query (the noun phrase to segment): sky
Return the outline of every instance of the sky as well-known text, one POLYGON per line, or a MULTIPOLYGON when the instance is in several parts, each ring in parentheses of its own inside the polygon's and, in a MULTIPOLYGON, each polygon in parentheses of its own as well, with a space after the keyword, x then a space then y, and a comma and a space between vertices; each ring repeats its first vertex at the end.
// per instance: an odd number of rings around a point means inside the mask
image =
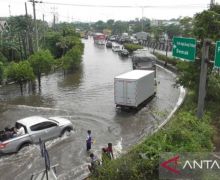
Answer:
MULTIPOLYGON (((101 0, 47 0, 37 0, 43 3, 36 3, 36 11, 37 19, 43 19, 43 15, 44 13, 45 21, 52 22, 54 13, 56 16, 56 21, 63 22, 81 21, 86 22, 92 22, 96 21, 101 20, 105 21, 109 19, 120 20, 134 20, 135 18, 139 18, 145 17, 151 19, 168 19, 181 17, 188 16, 192 17, 194 14, 202 11, 208 9, 208 5, 210 4, 210 0, 144 0, 111 0, 107 1, 101 0)), ((12 16, 25 14, 25 2, 27 2, 28 14, 33 14, 33 10, 32 3, 27 0, 0 0, 0 17, 6 17, 10 15, 12 16)), ((220 0, 215 0, 215 2, 220 3, 220 0)))

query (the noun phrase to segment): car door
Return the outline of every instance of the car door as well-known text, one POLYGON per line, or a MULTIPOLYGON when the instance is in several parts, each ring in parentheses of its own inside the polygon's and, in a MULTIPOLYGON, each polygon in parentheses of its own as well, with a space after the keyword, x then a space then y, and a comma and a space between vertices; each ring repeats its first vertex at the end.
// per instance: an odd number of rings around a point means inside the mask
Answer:
POLYGON ((61 132, 60 128, 55 122, 47 121, 48 122, 44 122, 44 128, 45 136, 45 140, 47 140, 59 137, 59 136, 61 132))
POLYGON ((31 132, 30 135, 34 143, 35 143, 39 142, 39 138, 41 138, 42 141, 45 141, 46 139, 45 132, 44 128, 45 126, 44 122, 40 122, 42 123, 38 123, 36 124, 31 126, 30 128, 31 132))

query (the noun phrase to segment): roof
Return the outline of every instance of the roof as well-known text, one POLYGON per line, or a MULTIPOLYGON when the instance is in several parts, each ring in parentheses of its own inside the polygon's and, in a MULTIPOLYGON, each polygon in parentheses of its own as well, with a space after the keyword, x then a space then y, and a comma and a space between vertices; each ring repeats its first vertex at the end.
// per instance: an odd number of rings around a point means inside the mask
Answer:
POLYGON ((45 122, 46 121, 51 121, 43 117, 37 116, 32 116, 30 117, 24 118, 17 121, 17 122, 22 124, 28 127, 29 127, 37 123, 45 122))
POLYGON ((134 62, 140 61, 144 62, 145 61, 152 61, 152 62, 157 60, 157 57, 152 54, 147 50, 146 49, 142 49, 140 50, 134 51, 132 58, 132 61, 136 61, 134 62))
POLYGON ((154 71, 150 70, 135 70, 128 72, 115 77, 115 79, 132 79, 136 80, 134 79, 139 79, 149 74, 154 73, 154 71))

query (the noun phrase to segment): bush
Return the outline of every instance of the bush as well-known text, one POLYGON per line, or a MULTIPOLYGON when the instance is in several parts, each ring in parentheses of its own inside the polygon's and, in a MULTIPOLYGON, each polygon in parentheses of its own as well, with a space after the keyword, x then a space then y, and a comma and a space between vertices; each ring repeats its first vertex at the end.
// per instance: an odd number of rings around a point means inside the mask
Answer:
POLYGON ((211 73, 213 74, 209 75, 207 85, 208 83, 207 94, 206 99, 210 101, 220 101, 220 78, 219 74, 215 73, 211 73))
POLYGON ((28 81, 33 81, 35 77, 33 71, 33 70, 29 62, 27 61, 19 61, 21 62, 17 63, 12 62, 8 67, 6 71, 7 77, 9 79, 13 81, 14 81, 20 85, 20 88, 22 94, 23 92, 23 84, 27 82, 28 81))
POLYGON ((125 49, 126 49, 130 52, 128 53, 133 53, 131 52, 135 51, 139 49, 143 49, 143 46, 134 44, 125 43, 124 45, 125 49))
POLYGON ((157 53, 155 52, 154 54, 158 59, 171 64, 171 65, 176 66, 176 64, 177 64, 179 60, 175 58, 168 57, 159 53, 157 53))
POLYGON ((33 69, 34 73, 37 77, 38 78, 39 88, 41 84, 41 77, 42 73, 48 74, 51 70, 53 66, 54 62, 53 56, 51 54, 49 50, 41 50, 37 52, 29 57, 28 61, 29 61, 33 69))
MULTIPOLYGON (((97 177, 92 176, 92 179, 158 179, 159 157, 160 153, 167 152, 205 152, 213 150, 213 145, 211 141, 213 129, 211 127, 210 122, 210 118, 207 114, 203 119, 197 119, 193 112, 182 110, 174 116, 166 127, 150 137, 146 138, 141 144, 137 145, 132 149, 125 155, 120 158, 100 167, 99 172, 97 177)), ((189 106, 188 102, 185 106, 189 106)), ((190 104, 191 108, 194 105, 190 104)))
POLYGON ((62 59, 61 58, 62 63, 61 65, 65 72, 66 69, 67 70, 73 70, 73 69, 78 67, 80 64, 82 59, 83 47, 84 46, 75 46, 75 47, 68 51, 62 59))

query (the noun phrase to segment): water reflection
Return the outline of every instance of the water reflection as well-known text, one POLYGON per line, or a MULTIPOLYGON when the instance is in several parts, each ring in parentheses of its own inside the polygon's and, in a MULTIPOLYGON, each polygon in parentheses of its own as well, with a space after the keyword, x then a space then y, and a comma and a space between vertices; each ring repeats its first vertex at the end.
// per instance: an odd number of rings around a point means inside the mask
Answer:
POLYGON ((75 89, 76 88, 80 86, 81 84, 81 82, 83 78, 83 65, 80 65, 79 67, 72 72, 66 73, 68 74, 63 75, 63 78, 59 79, 57 85, 58 83, 58 87, 66 88, 67 87, 71 87, 75 89))

